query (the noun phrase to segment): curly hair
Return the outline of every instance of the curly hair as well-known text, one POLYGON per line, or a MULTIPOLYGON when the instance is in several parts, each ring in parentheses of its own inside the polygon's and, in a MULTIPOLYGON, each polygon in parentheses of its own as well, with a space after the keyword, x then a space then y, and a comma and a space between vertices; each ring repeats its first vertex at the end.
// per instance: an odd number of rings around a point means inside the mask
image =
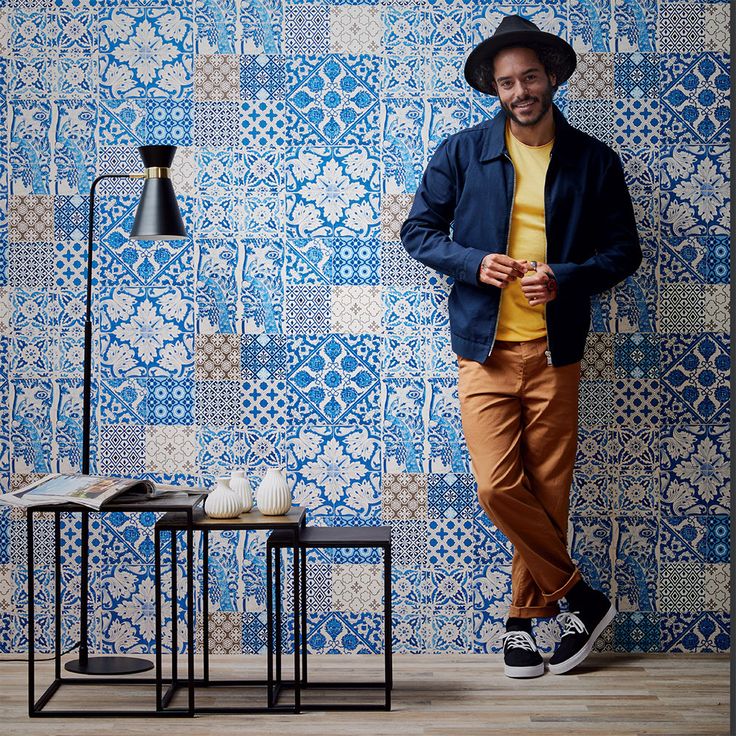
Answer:
MULTIPOLYGON (((554 74, 558 80, 560 75, 558 70, 562 67, 565 61, 565 57, 563 53, 548 45, 531 42, 522 44, 514 44, 513 47, 517 47, 528 48, 535 52, 547 75, 554 74)), ((494 67, 495 55, 478 66, 477 76, 478 82, 487 89, 492 91, 497 94, 497 90, 494 78, 494 67)), ((558 90, 559 84, 557 82, 552 88, 554 93, 558 90)))

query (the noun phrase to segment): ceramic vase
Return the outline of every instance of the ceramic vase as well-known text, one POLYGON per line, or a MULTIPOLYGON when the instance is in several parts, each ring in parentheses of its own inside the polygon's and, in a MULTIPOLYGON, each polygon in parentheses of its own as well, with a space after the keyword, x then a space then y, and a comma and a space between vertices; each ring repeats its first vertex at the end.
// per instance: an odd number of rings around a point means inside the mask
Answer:
POLYGON ((229 477, 218 477, 216 480, 216 486, 207 496, 204 507, 205 512, 209 518, 223 519, 234 518, 240 515, 242 508, 242 504, 238 494, 231 490, 229 483, 229 477))
POLYGON ((241 502, 242 508, 241 513, 250 512, 254 504, 252 488, 244 470, 234 470, 230 479, 229 486, 232 491, 237 495, 241 502))
POLYGON ((263 478, 258 488, 257 495, 257 503, 259 511, 265 515, 282 515, 287 513, 292 506, 291 492, 284 473, 279 468, 269 468, 263 478))

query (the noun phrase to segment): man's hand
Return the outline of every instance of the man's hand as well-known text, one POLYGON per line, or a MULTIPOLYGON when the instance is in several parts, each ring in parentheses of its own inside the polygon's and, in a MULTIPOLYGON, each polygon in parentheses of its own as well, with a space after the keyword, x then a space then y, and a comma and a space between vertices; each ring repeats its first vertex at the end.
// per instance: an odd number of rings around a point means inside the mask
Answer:
POLYGON ((491 253, 485 256, 481 263, 479 271, 478 278, 481 283, 492 285, 503 289, 511 283, 518 277, 522 277, 526 271, 525 262, 518 261, 504 254, 491 253))
POLYGON ((536 273, 533 269, 532 262, 526 260, 521 262, 530 275, 526 275, 520 282, 521 289, 528 301, 530 306, 534 306, 547 303, 556 298, 558 291, 558 286, 552 269, 545 263, 536 261, 536 273))

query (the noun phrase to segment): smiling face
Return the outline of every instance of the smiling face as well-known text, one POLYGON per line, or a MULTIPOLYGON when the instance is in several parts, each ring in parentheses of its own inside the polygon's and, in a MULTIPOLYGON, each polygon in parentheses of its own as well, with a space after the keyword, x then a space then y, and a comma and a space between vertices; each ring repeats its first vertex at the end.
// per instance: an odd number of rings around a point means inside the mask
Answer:
POLYGON ((501 106, 517 125, 527 127, 534 126, 547 114, 551 107, 556 79, 554 74, 548 75, 537 55, 532 49, 521 47, 511 47, 500 50, 494 59, 494 82, 501 106))

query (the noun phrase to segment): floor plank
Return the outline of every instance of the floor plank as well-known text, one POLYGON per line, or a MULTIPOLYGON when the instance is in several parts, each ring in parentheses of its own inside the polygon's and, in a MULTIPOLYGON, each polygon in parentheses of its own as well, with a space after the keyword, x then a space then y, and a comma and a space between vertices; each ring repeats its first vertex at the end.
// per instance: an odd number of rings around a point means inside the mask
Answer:
MULTIPOLYGON (((27 665, 0 655, 0 734, 27 736, 98 736, 114 729, 114 736, 147 736, 172 732, 179 736, 228 736, 251 731, 265 736, 297 733, 301 736, 465 736, 497 734, 524 736, 542 732, 545 736, 726 736, 729 732, 729 655, 668 655, 594 654, 569 674, 557 676, 547 672, 543 677, 525 680, 506 678, 499 655, 447 655, 394 655, 394 686, 391 712, 355 712, 309 711, 301 714, 229 715, 201 715, 194 719, 28 719, 27 714, 27 665)), ((153 706, 153 686, 63 686, 51 701, 54 708, 88 705, 144 708, 153 706)), ((315 680, 381 679, 382 659, 368 656, 310 656, 310 676, 315 680)), ((213 677, 264 678, 265 657, 211 657, 213 677)), ((260 689, 222 689, 198 690, 197 697, 200 704, 262 703, 266 697, 260 689)), ((382 692, 340 692, 326 693, 329 698, 376 703, 382 692)), ((52 663, 39 663, 37 670, 38 696, 53 673, 52 663)), ((303 692, 303 702, 318 702, 325 690, 303 692)))

